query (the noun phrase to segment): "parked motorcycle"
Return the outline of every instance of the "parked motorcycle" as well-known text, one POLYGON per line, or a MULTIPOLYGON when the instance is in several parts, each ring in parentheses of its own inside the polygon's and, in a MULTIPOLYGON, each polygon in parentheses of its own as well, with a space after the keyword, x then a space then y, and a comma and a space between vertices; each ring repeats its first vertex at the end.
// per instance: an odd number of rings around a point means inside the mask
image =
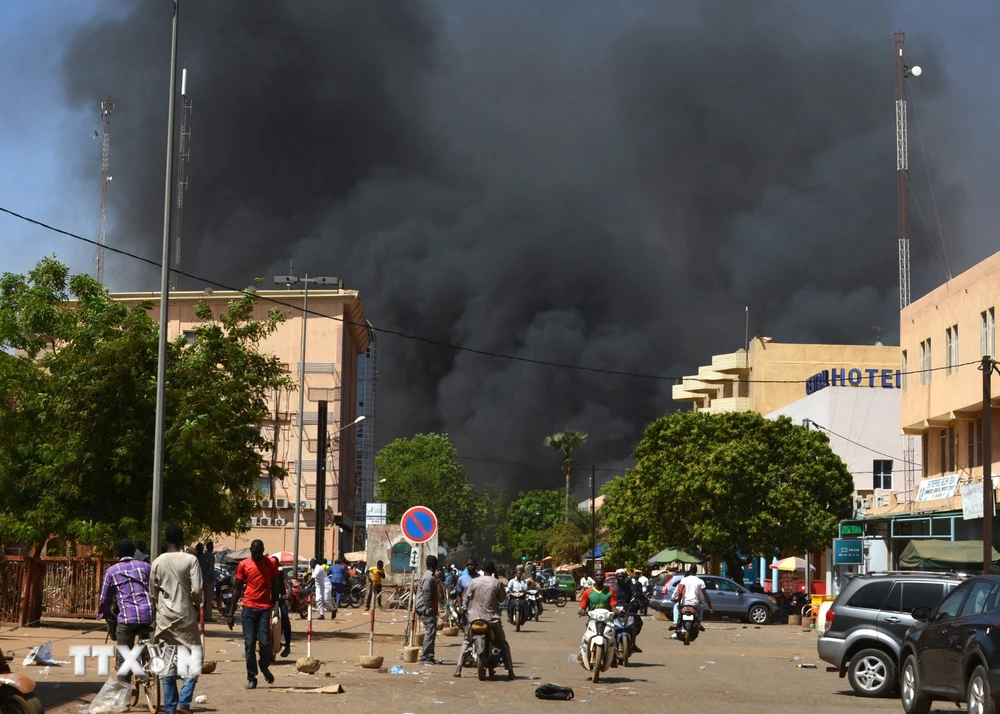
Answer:
POLYGON ((534 618, 536 622, 540 620, 541 608, 540 594, 538 590, 531 589, 527 591, 528 611, 528 620, 534 618))
POLYGON ((308 609, 313 591, 312 585, 307 586, 297 579, 291 579, 291 592, 288 598, 288 605, 289 611, 297 613, 301 620, 308 617, 308 609))
POLYGON ((614 627, 612 622, 613 613, 609 610, 601 608, 588 612, 588 623, 581 649, 581 663, 584 668, 592 673, 592 682, 597 683, 601 673, 608 670, 614 664, 615 652, 614 627))
POLYGON ((545 604, 554 604, 558 607, 564 607, 567 602, 567 599, 563 593, 557 588, 545 588, 542 592, 542 599, 545 604))
POLYGON ((519 632, 523 623, 530 619, 530 614, 526 594, 523 592, 510 594, 510 615, 513 620, 517 632, 519 632))
POLYGON ((24 674, 13 673, 8 664, 8 659, 0 649, 0 714, 42 714, 44 709, 40 700, 33 693, 35 689, 35 682, 24 674))
POLYGON ((474 660, 479 680, 484 682, 488 677, 493 678, 496 668, 502 664, 502 653, 494 642, 492 631, 487 621, 480 619, 475 619, 470 625, 474 654, 474 660))
POLYGON ((677 627, 677 631, 678 639, 683 640, 685 647, 697 639, 699 632, 699 624, 697 620, 697 608, 690 605, 682 605, 680 612, 680 621, 677 627))
POLYGON ((234 574, 227 574, 218 580, 216 584, 216 606, 219 611, 224 617, 228 616, 229 611, 232 600, 232 595, 234 584, 234 574))
POLYGON ((449 627, 458 627, 464 629, 467 623, 467 616, 462 607, 460 594, 455 589, 451 589, 447 604, 446 616, 449 627))
MULTIPOLYGON (((616 613, 613 622, 615 637, 615 650, 617 661, 627 668, 629 659, 634 649, 638 626, 634 608, 623 608, 619 607, 616 613)), ((633 601, 634 607, 637 601, 633 601)))

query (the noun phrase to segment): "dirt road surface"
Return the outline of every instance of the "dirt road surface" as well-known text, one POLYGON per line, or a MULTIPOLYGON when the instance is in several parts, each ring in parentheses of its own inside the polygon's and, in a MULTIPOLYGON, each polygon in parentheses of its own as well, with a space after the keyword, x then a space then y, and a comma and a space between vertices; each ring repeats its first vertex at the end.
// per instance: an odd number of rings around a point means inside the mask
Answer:
MULTIPOLYGON (((275 693, 261 680, 257 690, 245 690, 246 676, 238 618, 234 633, 218 622, 208 626, 206 659, 219 662, 215 673, 201 676, 195 693, 208 696, 207 703, 192 706, 195 712, 278 712, 296 714, 334 707, 383 714, 433 714, 496 705, 508 713, 529 705, 534 713, 627 706, 629 711, 650 712, 695 708, 702 713, 756 712, 810 714, 841 712, 902 711, 898 699, 858 699, 845 680, 827 671, 816 655, 816 633, 789 626, 755 626, 732 622, 707 622, 708 631, 689 647, 670 640, 666 622, 648 617, 638 642, 644 653, 635 655, 630 667, 609 670, 597 685, 590 683, 589 674, 573 660, 585 625, 572 603, 562 609, 547 607, 540 622, 527 624, 520 633, 506 629, 513 651, 517 680, 480 683, 469 668, 461 679, 453 677, 460 639, 438 636, 437 656, 445 665, 403 664, 400 659, 405 613, 377 613, 375 652, 385 657, 385 667, 401 664, 409 674, 396 674, 360 669, 355 662, 368 649, 368 619, 363 610, 342 609, 336 619, 314 622, 313 655, 325 663, 316 677, 296 673, 293 662, 305 654, 305 621, 293 619, 294 643, 290 658, 281 659, 272 667, 277 687, 317 687, 339 682, 346 691, 336 694, 275 693), (574 702, 541 701, 534 697, 535 687, 548 681, 574 688, 574 702)), ((98 676, 95 662, 84 677, 74 677, 72 666, 22 667, 20 663, 32 645, 52 641, 55 658, 69 660, 69 645, 104 644, 104 633, 85 634, 75 630, 34 628, 0 632, 0 645, 16 654, 12 669, 32 676, 38 683, 37 692, 50 714, 84 711, 105 678, 98 676)), ((941 706, 940 711, 955 712, 954 705, 941 706)))

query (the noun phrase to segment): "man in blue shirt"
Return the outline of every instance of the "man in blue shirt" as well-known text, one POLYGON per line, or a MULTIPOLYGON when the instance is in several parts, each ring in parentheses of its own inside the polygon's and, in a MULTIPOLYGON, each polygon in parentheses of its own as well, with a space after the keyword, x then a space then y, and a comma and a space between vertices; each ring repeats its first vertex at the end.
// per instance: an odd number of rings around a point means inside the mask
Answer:
POLYGON ((331 587, 334 594, 336 606, 340 608, 343 594, 349 590, 349 579, 345 561, 342 559, 333 564, 330 568, 328 574, 331 587))
POLYGON ((469 558, 466 564, 466 568, 459 577, 457 582, 456 589, 459 595, 463 595, 471 581, 479 575, 478 568, 478 564, 476 558, 469 558))

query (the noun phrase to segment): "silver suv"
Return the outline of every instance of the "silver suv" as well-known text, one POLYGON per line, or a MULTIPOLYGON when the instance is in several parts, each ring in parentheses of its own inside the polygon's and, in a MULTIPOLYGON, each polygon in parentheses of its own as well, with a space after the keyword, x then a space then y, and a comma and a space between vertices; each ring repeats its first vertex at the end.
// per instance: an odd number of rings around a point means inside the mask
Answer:
POLYGON ((827 671, 838 671, 841 677, 847 676, 854 691, 861 696, 875 697, 888 695, 898 685, 897 662, 901 644, 906 631, 916 622, 910 613, 917 607, 934 607, 965 578, 955 573, 937 573, 912 571, 870 573, 851 577, 841 590, 826 616, 824 634, 818 638, 818 653, 820 658, 832 665, 827 671))

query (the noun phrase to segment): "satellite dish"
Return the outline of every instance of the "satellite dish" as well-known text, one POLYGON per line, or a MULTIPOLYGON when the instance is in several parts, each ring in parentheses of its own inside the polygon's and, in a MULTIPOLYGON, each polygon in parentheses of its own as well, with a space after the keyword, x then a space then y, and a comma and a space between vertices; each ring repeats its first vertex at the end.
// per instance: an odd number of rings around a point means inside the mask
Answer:
POLYGON ((912 76, 919 76, 922 74, 922 70, 920 66, 915 66, 911 68, 910 72, 912 76))

